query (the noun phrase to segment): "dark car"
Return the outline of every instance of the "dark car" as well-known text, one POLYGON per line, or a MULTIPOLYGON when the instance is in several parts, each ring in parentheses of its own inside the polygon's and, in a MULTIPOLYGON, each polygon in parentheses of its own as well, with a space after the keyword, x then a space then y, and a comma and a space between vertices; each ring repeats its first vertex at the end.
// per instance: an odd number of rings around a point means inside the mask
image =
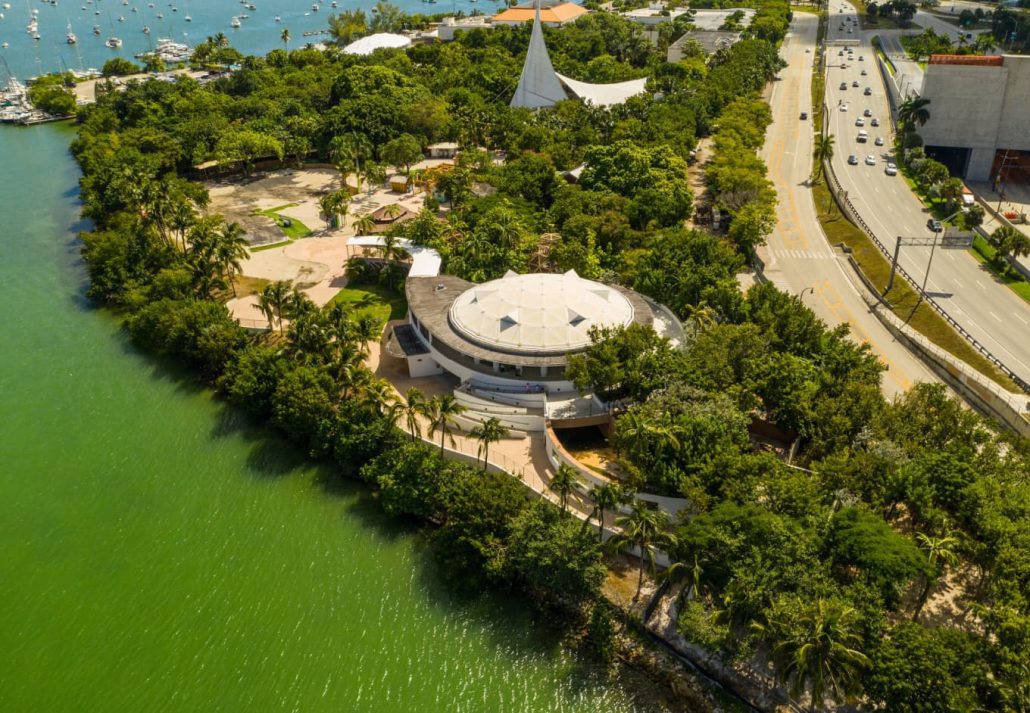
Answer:
POLYGON ((803 120, 807 120, 808 116, 808 113, 806 112, 801 112, 800 115, 800 119, 803 120))
POLYGON ((943 229, 942 223, 938 220, 931 217, 927 222, 928 229, 935 233, 941 232, 943 229))

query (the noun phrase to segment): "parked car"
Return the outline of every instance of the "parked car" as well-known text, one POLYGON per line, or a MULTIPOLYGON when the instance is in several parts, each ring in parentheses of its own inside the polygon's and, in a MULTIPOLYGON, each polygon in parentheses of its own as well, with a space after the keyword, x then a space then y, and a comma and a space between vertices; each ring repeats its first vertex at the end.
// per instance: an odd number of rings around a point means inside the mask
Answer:
POLYGON ((871 96, 872 92, 871 87, 866 87, 864 90, 864 95, 867 96, 871 96))
POLYGON ((807 120, 808 116, 808 113, 806 112, 801 112, 800 115, 800 120, 807 120))
POLYGON ((885 171, 886 175, 893 176, 897 174, 897 167, 893 162, 888 162, 886 166, 885 171))
POLYGON ((878 127, 881 125, 880 124, 877 118, 872 118, 871 122, 871 126, 874 127, 878 127))
POLYGON ((853 154, 849 155, 849 156, 847 161, 849 165, 858 165, 859 161, 857 155, 853 154))
POLYGON ((865 164, 872 166, 876 165, 877 159, 873 154, 869 154, 865 159, 865 164))
POLYGON ((883 146, 884 144, 884 139, 881 137, 876 137, 875 141, 874 139, 874 144, 877 146, 883 146))
POLYGON ((858 117, 855 122, 855 126, 862 127, 865 125, 865 121, 862 117, 858 117))
POLYGON ((931 231, 937 233, 943 231, 942 223, 938 220, 933 218, 929 218, 927 222, 927 228, 931 231))

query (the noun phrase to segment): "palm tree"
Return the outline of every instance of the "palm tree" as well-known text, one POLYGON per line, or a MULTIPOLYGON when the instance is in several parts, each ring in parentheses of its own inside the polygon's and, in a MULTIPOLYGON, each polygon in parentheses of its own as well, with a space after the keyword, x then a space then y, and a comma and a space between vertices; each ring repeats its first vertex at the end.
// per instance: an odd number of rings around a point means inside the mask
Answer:
POLYGON ((280 38, 283 43, 284 43, 285 49, 288 53, 288 48, 291 37, 290 32, 288 28, 284 28, 281 33, 280 38))
POLYGON ((604 517, 606 512, 614 510, 624 498, 623 492, 617 483, 605 483, 594 487, 588 493, 595 507, 590 517, 596 516, 598 523, 599 541, 603 543, 604 527, 604 517))
POLYGON ((1030 238, 1011 226, 1001 226, 992 233, 990 239, 997 251, 997 256, 1000 260, 1009 255, 1020 257, 1030 256, 1030 238))
POLYGON ((578 482, 578 477, 575 470, 567 464, 563 463, 559 466, 554 476, 548 484, 548 488, 558 496, 561 509, 563 513, 568 513, 568 498, 570 494, 575 488, 578 482))
POLYGON ((816 164, 815 175, 813 176, 812 183, 816 183, 822 175, 824 162, 830 161, 834 155, 835 149, 835 136, 829 134, 825 135, 821 135, 816 139, 816 143, 814 149, 814 157, 817 159, 816 164))
POLYGON ((405 394, 405 402, 403 410, 407 427, 413 442, 417 438, 421 438, 421 426, 418 420, 419 416, 426 415, 426 410, 428 403, 422 391, 415 387, 410 387, 405 394))
POLYGON ((944 575, 947 568, 956 564, 959 558, 956 550, 959 540, 954 534, 949 532, 939 537, 930 536, 923 533, 916 533, 916 539, 919 546, 926 554, 934 573, 924 575, 925 583, 913 615, 913 621, 918 621, 919 616, 937 581, 944 575))
POLYGON ((242 271, 242 260, 248 256, 248 249, 249 244, 244 237, 245 233, 244 227, 237 222, 233 221, 222 226, 218 233, 215 251, 218 263, 232 288, 233 295, 236 296, 234 273, 242 271))
POLYGON ((634 498, 631 513, 617 517, 614 524, 622 530, 610 539, 609 544, 620 551, 634 546, 638 549, 639 567, 638 585, 634 597, 634 601, 638 600, 642 589, 645 567, 653 572, 655 561, 654 548, 671 544, 673 538, 667 533, 668 517, 664 511, 649 508, 646 502, 634 498))
POLYGON ((488 466, 488 453, 490 444, 498 442, 509 435, 509 429, 504 426, 499 419, 495 417, 491 417, 470 431, 470 435, 479 441, 479 450, 477 454, 477 458, 482 454, 484 471, 488 466))
POLYGON ((858 613, 855 609, 834 600, 820 599, 799 614, 784 608, 775 608, 768 612, 765 622, 753 622, 752 629, 772 642, 771 652, 780 681, 791 684, 791 694, 798 699, 806 689, 810 690, 813 711, 820 706, 828 693, 838 702, 855 689, 861 670, 869 666, 869 660, 859 649, 861 637, 857 630, 858 613))
POLYGON ((975 51, 980 54, 988 54, 998 46, 992 33, 989 32, 979 33, 975 39, 973 45, 975 51))
POLYGON ((341 202, 339 195, 335 192, 331 192, 324 195, 319 198, 319 206, 322 214, 326 222, 327 230, 335 227, 338 212, 341 202))
POLYGON ((904 101, 899 108, 898 112, 899 118, 906 132, 915 128, 915 126, 923 126, 930 119, 930 113, 926 107, 930 104, 930 100, 923 97, 913 97, 904 101))
POLYGON ((444 394, 430 400, 427 406, 426 415, 430 422, 429 435, 433 436, 439 431, 441 436, 440 447, 441 456, 444 454, 445 438, 449 438, 452 445, 456 442, 451 434, 451 427, 455 422, 456 417, 466 410, 464 406, 459 403, 452 394, 444 394))
POLYGON ((393 407, 398 405, 398 398, 391 385, 387 380, 380 378, 372 378, 366 383, 360 383, 362 397, 382 416, 391 415, 395 420, 398 412, 393 407))
POLYGON ((376 226, 376 222, 373 216, 370 213, 366 212, 357 215, 352 225, 356 235, 365 235, 371 233, 376 226))
POLYGON ((269 317, 270 329, 272 326, 272 315, 278 321, 280 334, 283 334, 283 312, 289 308, 292 296, 292 282, 288 281, 276 281, 265 286, 259 298, 259 308, 269 317), (268 312, 264 311, 267 307, 268 312))

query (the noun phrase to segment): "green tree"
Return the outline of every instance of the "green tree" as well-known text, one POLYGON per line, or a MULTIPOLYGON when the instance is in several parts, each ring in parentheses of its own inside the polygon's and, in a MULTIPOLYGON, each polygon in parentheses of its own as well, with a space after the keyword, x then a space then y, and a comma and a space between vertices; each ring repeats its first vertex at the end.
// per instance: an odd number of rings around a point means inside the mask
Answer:
POLYGON ((1030 256, 1030 238, 1016 229, 1008 226, 999 226, 991 235, 991 241, 997 251, 997 255, 1002 258, 1009 256, 1020 257, 1030 256))
POLYGON ((558 496, 562 513, 568 513, 568 497, 574 490, 578 482, 578 478, 574 469, 567 464, 561 462, 548 484, 548 488, 558 496))
POLYGON ((456 442, 451 434, 451 429, 457 418, 466 410, 464 406, 460 404, 452 394, 443 394, 432 399, 428 402, 425 413, 430 425, 429 434, 432 438, 438 431, 440 435, 440 454, 443 455, 445 444, 445 438, 449 438, 452 445, 456 442))
MULTIPOLYGON (((599 542, 603 542, 604 528, 604 519, 606 512, 614 511, 623 500, 623 494, 620 487, 617 483, 612 482, 595 486, 589 491, 589 495, 594 505, 594 510, 592 514, 598 520, 598 536, 599 542)), ((585 522, 589 523, 589 519, 585 522)))
POLYGON ((288 28, 283 28, 280 34, 280 41, 282 41, 287 52, 289 51, 289 44, 291 37, 290 32, 288 28))
POLYGON ((835 151, 835 136, 828 134, 822 134, 816 138, 814 150, 814 157, 816 160, 815 172, 811 182, 816 184, 822 175, 824 163, 833 159, 835 151))
POLYGON ((101 70, 102 77, 113 77, 137 74, 141 72, 141 67, 122 57, 114 57, 106 61, 101 70))
POLYGON ((415 387, 410 387, 405 394, 404 404, 404 413, 406 425, 411 436, 413 443, 417 438, 421 438, 421 426, 418 419, 426 414, 426 408, 428 403, 422 391, 415 387))
POLYGON ((479 453, 477 457, 481 456, 483 460, 483 468, 487 470, 489 463, 489 446, 505 438, 509 435, 509 429, 504 426, 498 418, 494 417, 490 417, 479 425, 475 427, 468 434, 479 442, 479 453))
POLYGON ((276 281, 265 286, 259 296, 257 307, 268 320, 270 330, 274 328, 274 324, 278 322, 280 334, 284 334, 283 321, 284 312, 288 307, 290 300, 292 284, 290 281, 276 281))
POLYGON ((922 97, 912 97, 904 101, 899 108, 898 112, 900 121, 905 132, 913 130, 917 126, 923 126, 930 118, 930 113, 927 107, 930 103, 929 99, 922 97))
POLYGON ((924 575, 925 582, 913 615, 913 621, 918 621, 919 616, 936 583, 945 573, 949 566, 954 566, 958 561, 958 556, 956 548, 959 544, 959 540, 953 533, 948 533, 938 536, 928 535, 924 533, 917 533, 916 538, 919 545, 926 555, 931 569, 930 573, 924 575))
POLYGON ((620 530, 609 541, 609 545, 618 550, 636 548, 635 556, 639 559, 638 583, 634 597, 634 601, 638 600, 642 589, 645 569, 654 570, 656 549, 670 546, 674 541, 672 535, 667 532, 668 517, 663 511, 651 508, 643 500, 633 499, 631 513, 617 516, 615 524, 620 530))
POLYGON ((976 637, 949 627, 929 628, 910 622, 902 622, 888 631, 870 651, 871 664, 865 680, 865 689, 869 698, 885 710, 900 713, 922 713, 930 711, 958 711, 987 710, 979 692, 989 679, 984 660, 983 645, 976 637))
POLYGON ((767 612, 763 622, 755 622, 752 628, 770 644, 770 651, 780 680, 791 687, 791 694, 798 699, 806 691, 810 692, 813 711, 821 707, 828 694, 837 703, 858 692, 861 672, 869 666, 869 659, 861 650, 860 620, 857 610, 838 600, 818 599, 810 604, 803 603, 795 597, 779 597, 767 612))
POLYGON ((395 167, 403 167, 406 172, 410 171, 411 165, 420 162, 423 157, 419 141, 412 135, 405 133, 387 142, 382 148, 380 153, 382 160, 395 167))
POLYGON ((248 175, 253 169, 254 161, 259 158, 274 158, 280 161, 284 155, 283 145, 278 139, 269 134, 249 129, 240 129, 235 127, 221 135, 215 148, 215 153, 219 162, 227 164, 239 163, 243 165, 244 171, 248 175))

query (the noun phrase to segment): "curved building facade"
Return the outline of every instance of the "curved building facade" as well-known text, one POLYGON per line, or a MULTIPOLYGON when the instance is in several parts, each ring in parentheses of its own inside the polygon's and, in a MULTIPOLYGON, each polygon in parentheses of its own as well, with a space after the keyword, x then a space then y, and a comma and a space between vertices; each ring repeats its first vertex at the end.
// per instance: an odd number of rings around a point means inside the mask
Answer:
POLYGON ((672 321, 676 330, 681 329, 671 313, 629 289, 585 280, 572 271, 564 274, 508 274, 499 279, 476 285, 452 276, 409 277, 406 286, 410 323, 394 330, 415 377, 413 358, 430 359, 432 363, 418 369, 424 374, 444 371, 471 385, 517 391, 573 392, 575 388, 565 373, 569 356, 589 348, 591 327, 627 326, 634 323, 651 326, 664 333, 672 321))

